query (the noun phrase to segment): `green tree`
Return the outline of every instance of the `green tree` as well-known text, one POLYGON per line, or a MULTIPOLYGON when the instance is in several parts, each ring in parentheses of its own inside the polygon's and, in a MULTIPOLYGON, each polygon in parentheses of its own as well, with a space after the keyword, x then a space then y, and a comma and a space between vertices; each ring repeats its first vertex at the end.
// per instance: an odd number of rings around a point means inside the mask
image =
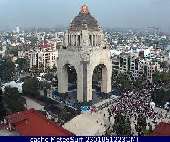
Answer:
POLYGON ((28 78, 24 80, 24 83, 22 87, 23 91, 23 94, 27 96, 34 97, 39 97, 40 93, 39 92, 39 81, 35 78, 28 78))
POLYGON ((170 72, 157 72, 153 74, 153 80, 155 83, 159 82, 170 83, 170 72))
POLYGON ((157 90, 156 89, 152 95, 152 98, 155 103, 160 106, 164 106, 165 103, 169 101, 170 101, 170 90, 166 90, 162 88, 162 89, 157 90))
POLYGON ((19 93, 17 88, 13 88, 7 87, 6 86, 3 98, 4 99, 4 103, 8 112, 12 112, 12 113, 20 111, 23 111, 25 108, 26 101, 19 93))
POLYGON ((145 84, 146 80, 147 80, 145 75, 144 74, 137 79, 138 80, 133 81, 133 85, 136 89, 140 89, 143 85, 144 82, 145 84))
POLYGON ((9 59, 4 59, 0 61, 0 77, 2 81, 8 81, 12 80, 13 77, 15 72, 15 64, 9 59))
POLYGON ((6 112, 3 101, 3 93, 1 89, 0 90, 0 120, 1 122, 4 118, 6 114, 6 112))
POLYGON ((44 78, 48 81, 52 81, 52 80, 54 77, 53 73, 48 73, 44 75, 44 78))
POLYGON ((113 128, 118 136, 127 136, 131 135, 131 124, 129 118, 128 118, 125 116, 119 113, 119 115, 118 113, 115 117, 115 120, 113 128))
POLYGON ((16 60, 16 64, 18 64, 19 71, 25 70, 23 71, 28 71, 29 67, 29 63, 28 63, 27 59, 23 58, 19 58, 16 60))
POLYGON ((131 123, 129 118, 128 116, 125 120, 124 133, 124 135, 126 135, 130 136, 131 134, 131 123))
POLYGON ((7 54, 11 54, 16 57, 18 56, 18 49, 17 48, 7 47, 7 54))
POLYGON ((164 71, 168 69, 168 63, 169 62, 165 61, 160 63, 160 67, 163 68, 164 71))
POLYGON ((38 43, 38 38, 35 36, 31 36, 30 39, 32 48, 33 47, 35 47, 38 43))
POLYGON ((57 72, 57 68, 54 64, 53 67, 51 70, 51 72, 56 73, 57 72))
POLYGON ((118 75, 118 71, 113 69, 112 74, 112 82, 116 81, 116 79, 118 75))
POLYGON ((157 82, 161 80, 161 77, 160 72, 157 72, 153 74, 153 82, 157 82))
POLYGON ((136 131, 140 134, 146 130, 147 122, 146 123, 146 118, 143 114, 139 114, 137 120, 136 131))
POLYGON ((116 82, 121 85, 121 88, 124 89, 131 89, 132 85, 128 75, 124 73, 119 73, 116 79, 116 82))

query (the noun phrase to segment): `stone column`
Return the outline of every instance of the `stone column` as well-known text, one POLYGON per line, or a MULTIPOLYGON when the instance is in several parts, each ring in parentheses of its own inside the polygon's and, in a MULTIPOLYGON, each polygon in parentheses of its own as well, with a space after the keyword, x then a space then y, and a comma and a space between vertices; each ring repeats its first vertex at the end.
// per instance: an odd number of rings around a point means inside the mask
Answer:
POLYGON ((97 35, 95 33, 95 47, 97 44, 97 35))
POLYGON ((77 72, 77 98, 78 102, 83 102, 84 100, 84 98, 83 94, 84 96, 83 91, 83 64, 80 63, 79 68, 77 72))
POLYGON ((106 69, 106 67, 102 68, 102 81, 101 88, 101 92, 107 93, 111 92, 111 80, 112 72, 112 68, 108 66, 106 69))
POLYGON ((77 99, 80 103, 81 102, 87 101, 87 63, 84 61, 82 61, 80 65, 78 76, 77 79, 78 77, 78 81, 77 84, 78 82, 77 88, 78 86, 77 93, 77 99))
POLYGON ((74 36, 75 35, 71 34, 72 44, 73 47, 74 45, 74 36))
POLYGON ((69 36, 67 32, 65 34, 64 45, 67 46, 68 46, 69 42, 69 36))
POLYGON ((101 35, 99 35, 99 42, 98 40, 100 46, 101 44, 101 35))
POLYGON ((99 42, 98 38, 98 34, 96 34, 96 46, 98 46, 98 40, 99 42))
POLYGON ((64 94, 62 93, 67 93, 68 91, 68 73, 66 68, 59 66, 57 74, 58 78, 58 92, 64 94))
POLYGON ((87 102, 91 101, 93 97, 92 96, 92 79, 93 71, 91 71, 91 68, 88 63, 87 70, 87 86, 86 90, 87 90, 86 100, 87 102))
POLYGON ((87 102, 91 100, 92 100, 92 76, 88 67, 89 62, 87 61, 81 61, 81 64, 79 70, 80 68, 77 78, 78 78, 78 82, 76 83, 78 83, 77 96, 77 100, 80 102, 87 102))
POLYGON ((107 70, 105 66, 103 69, 102 67, 102 77, 101 88, 101 92, 102 92, 106 93, 107 91, 107 70))

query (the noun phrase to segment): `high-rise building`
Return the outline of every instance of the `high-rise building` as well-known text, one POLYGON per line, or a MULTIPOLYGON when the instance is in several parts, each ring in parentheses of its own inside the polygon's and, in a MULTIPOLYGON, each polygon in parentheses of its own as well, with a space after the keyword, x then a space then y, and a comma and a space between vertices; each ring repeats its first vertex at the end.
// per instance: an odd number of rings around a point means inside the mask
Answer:
POLYGON ((15 32, 18 33, 20 33, 20 27, 18 26, 15 27, 15 32))

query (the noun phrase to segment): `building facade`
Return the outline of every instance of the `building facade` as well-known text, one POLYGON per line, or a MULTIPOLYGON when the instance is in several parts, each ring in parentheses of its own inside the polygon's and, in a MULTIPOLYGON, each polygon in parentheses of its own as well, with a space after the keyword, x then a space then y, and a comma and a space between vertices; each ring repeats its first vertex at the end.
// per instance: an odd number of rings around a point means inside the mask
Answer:
POLYGON ((113 70, 115 70, 119 72, 120 73, 128 73, 130 76, 132 80, 136 80, 141 77, 144 77, 151 82, 152 82, 152 77, 153 73, 160 70, 160 64, 157 62, 149 59, 143 58, 140 57, 132 54, 125 53, 121 53, 120 55, 113 56, 112 58, 112 62, 113 70))
POLYGON ((30 56, 30 66, 31 70, 33 68, 41 69, 40 68, 44 70, 44 71, 48 68, 52 69, 55 65, 56 68, 57 66, 58 50, 47 49, 43 50, 37 49, 38 50, 33 50, 29 52, 30 56))

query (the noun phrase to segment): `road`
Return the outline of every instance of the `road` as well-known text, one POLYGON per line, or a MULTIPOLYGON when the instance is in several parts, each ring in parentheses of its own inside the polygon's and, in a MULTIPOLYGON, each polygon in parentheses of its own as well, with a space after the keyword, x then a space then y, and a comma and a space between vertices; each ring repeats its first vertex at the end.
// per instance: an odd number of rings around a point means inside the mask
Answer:
POLYGON ((25 96, 24 97, 26 100, 26 105, 27 109, 35 108, 33 109, 37 110, 43 110, 44 108, 45 107, 34 100, 25 96))

